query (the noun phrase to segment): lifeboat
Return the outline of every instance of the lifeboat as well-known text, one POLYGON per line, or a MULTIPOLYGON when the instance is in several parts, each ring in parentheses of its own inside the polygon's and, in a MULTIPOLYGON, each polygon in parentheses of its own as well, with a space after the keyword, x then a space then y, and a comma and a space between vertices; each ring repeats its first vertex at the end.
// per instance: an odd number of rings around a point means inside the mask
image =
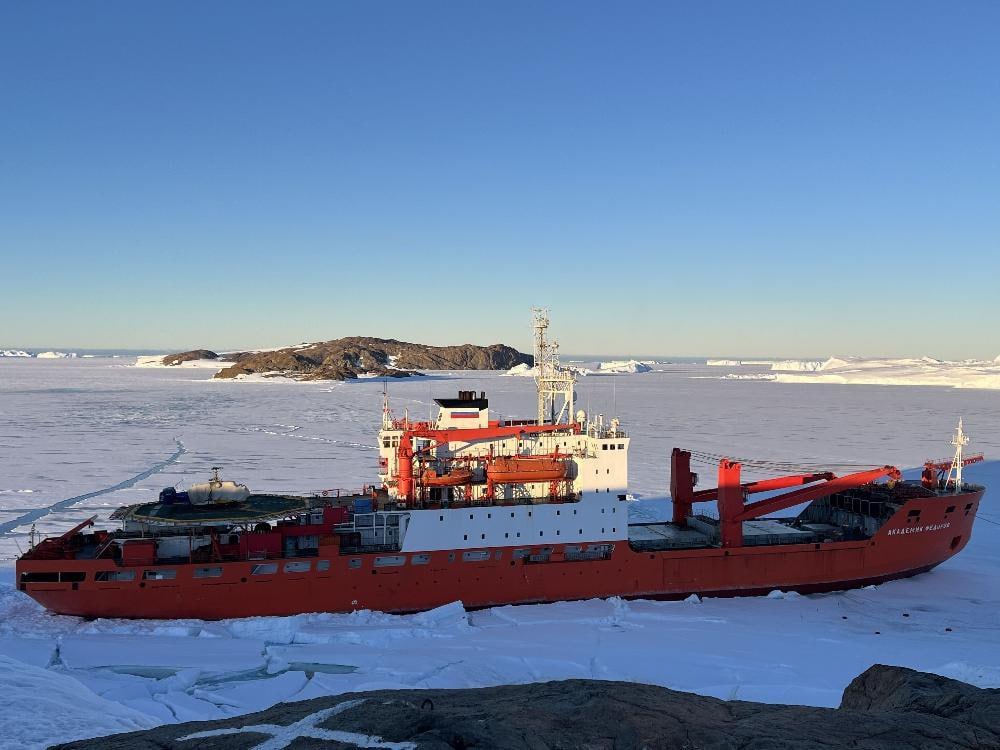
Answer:
POLYGON ((466 485, 472 482, 472 473, 471 469, 464 467, 456 467, 447 473, 439 475, 434 470, 430 469, 425 470, 421 476, 421 484, 425 487, 449 487, 466 485))
POLYGON ((505 483, 523 483, 556 481, 565 479, 567 475, 567 464, 563 459, 546 456, 519 456, 517 457, 502 457, 494 459, 487 467, 487 476, 489 481, 500 484, 505 483))

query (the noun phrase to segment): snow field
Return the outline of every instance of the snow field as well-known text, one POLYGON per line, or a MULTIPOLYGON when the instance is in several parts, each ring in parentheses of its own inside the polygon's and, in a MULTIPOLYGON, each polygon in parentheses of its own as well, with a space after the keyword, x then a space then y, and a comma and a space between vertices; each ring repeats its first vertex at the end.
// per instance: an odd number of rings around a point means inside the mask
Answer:
MULTIPOLYGON (((874 662, 901 664, 992 687, 1000 685, 1000 512, 992 491, 986 495, 972 540, 963 553, 931 573, 865 590, 809 596, 777 593, 769 597, 658 602, 614 599, 465 611, 458 602, 419 615, 393 616, 369 611, 221 621, 87 621, 48 614, 14 588, 12 560, 27 541, 23 523, 0 536, 0 645, 0 747, 31 747, 167 722, 226 717, 263 708, 276 702, 383 687, 465 687, 577 677, 639 681, 726 698, 835 706, 846 683, 874 662)), ((162 486, 203 480, 212 464, 253 489, 306 491, 362 485, 376 474, 375 431, 380 420, 381 383, 278 383, 268 389, 212 380, 205 369, 124 368, 84 359, 56 363, 13 359, 0 363, 0 447, 6 460, 0 486, 0 524, 52 507, 57 510, 36 520, 39 529, 55 534, 95 513, 103 518, 121 504, 151 499, 162 486), (175 452, 178 438, 186 450, 176 461, 122 489, 110 489, 157 466, 175 452)), ((949 456, 948 438, 960 413, 974 441, 969 449, 985 451, 988 462, 968 468, 968 479, 1000 488, 1000 420, 1000 393, 929 388, 838 387, 693 378, 716 368, 692 366, 617 380, 596 378, 581 383, 578 407, 610 416, 613 398, 632 440, 630 514, 650 521, 669 515, 667 456, 674 444, 710 452, 789 462, 916 466, 926 458, 949 456)), ((439 373, 431 378, 388 383, 393 409, 423 419, 433 396, 449 396, 459 389, 487 390, 495 417, 533 414, 533 382, 491 373, 439 373)), ((704 486, 714 484, 713 467, 697 465, 704 486)))

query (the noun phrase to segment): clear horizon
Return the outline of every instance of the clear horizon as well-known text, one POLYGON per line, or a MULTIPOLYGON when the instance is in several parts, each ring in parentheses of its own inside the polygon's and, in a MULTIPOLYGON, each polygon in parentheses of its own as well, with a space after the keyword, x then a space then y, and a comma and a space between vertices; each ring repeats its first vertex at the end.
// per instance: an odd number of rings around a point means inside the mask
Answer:
POLYGON ((504 4, 263 2, 138 4, 112 0, 99 4, 6 3, 0 9, 0 84, 7 106, 0 122, 0 239, 4 272, 0 340, 62 342, 62 348, 184 350, 223 343, 232 350, 373 333, 436 346, 466 342, 530 346, 530 306, 550 306, 553 334, 567 351, 782 352, 781 357, 811 358, 820 353, 991 359, 999 353, 1000 267, 1000 44, 1000 3, 976 1, 955 5, 893 1, 828 4, 715 2, 710 4, 557 2, 504 4))
MULTIPOLYGON (((564 364, 574 361, 589 362, 616 359, 660 359, 695 360, 704 359, 821 361, 838 356, 867 356, 846 352, 832 352, 821 355, 790 355, 782 353, 733 353, 729 352, 692 354, 686 353, 613 352, 600 353, 588 352, 582 353, 560 352, 560 357, 564 364)), ((283 347, 193 347, 177 349, 149 348, 101 348, 62 346, 8 346, 0 344, 0 350, 25 351, 33 354, 46 351, 85 354, 105 353, 109 354, 140 355, 174 354, 198 348, 203 348, 221 354, 283 347)), ((1000 360, 1000 356, 987 356, 979 358, 957 358, 957 362, 963 359, 980 359, 984 361, 1000 360)), ((523 353, 531 354, 531 346, 518 346, 509 344, 523 353)), ((948 361, 948 357, 936 357, 932 354, 922 353, 911 356, 928 356, 948 361)), ((895 358, 890 355, 884 355, 885 358, 895 358)), ((478 342, 455 342, 459 344, 478 342)), ((488 342, 495 344, 508 342, 488 342)))

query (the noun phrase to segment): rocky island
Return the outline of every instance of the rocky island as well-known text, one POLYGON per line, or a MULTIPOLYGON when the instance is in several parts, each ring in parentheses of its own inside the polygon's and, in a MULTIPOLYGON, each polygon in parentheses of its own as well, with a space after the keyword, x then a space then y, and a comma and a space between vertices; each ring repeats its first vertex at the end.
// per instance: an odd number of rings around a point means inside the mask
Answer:
POLYGON ((372 337, 348 337, 317 343, 306 343, 274 350, 218 354, 210 350, 200 349, 164 356, 162 365, 172 366, 196 360, 216 360, 222 363, 231 363, 216 374, 215 378, 225 379, 254 374, 268 376, 289 377, 301 380, 349 380, 363 375, 381 377, 403 377, 420 374, 421 370, 506 370, 516 365, 533 363, 532 357, 506 345, 498 344, 483 346, 468 344, 449 346, 432 346, 372 337))

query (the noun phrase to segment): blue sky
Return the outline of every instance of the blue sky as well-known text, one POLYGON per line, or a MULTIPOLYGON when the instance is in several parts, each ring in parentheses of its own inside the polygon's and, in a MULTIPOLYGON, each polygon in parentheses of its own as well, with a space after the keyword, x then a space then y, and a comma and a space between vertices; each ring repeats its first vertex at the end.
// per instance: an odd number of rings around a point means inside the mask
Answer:
POLYGON ((814 355, 833 353, 986 356, 1000 355, 1000 2, 566 2, 24 3, 0 2, 0 289, 0 345, 157 348, 266 346, 364 333, 431 343, 529 343, 529 306, 548 305, 565 352, 814 355))

